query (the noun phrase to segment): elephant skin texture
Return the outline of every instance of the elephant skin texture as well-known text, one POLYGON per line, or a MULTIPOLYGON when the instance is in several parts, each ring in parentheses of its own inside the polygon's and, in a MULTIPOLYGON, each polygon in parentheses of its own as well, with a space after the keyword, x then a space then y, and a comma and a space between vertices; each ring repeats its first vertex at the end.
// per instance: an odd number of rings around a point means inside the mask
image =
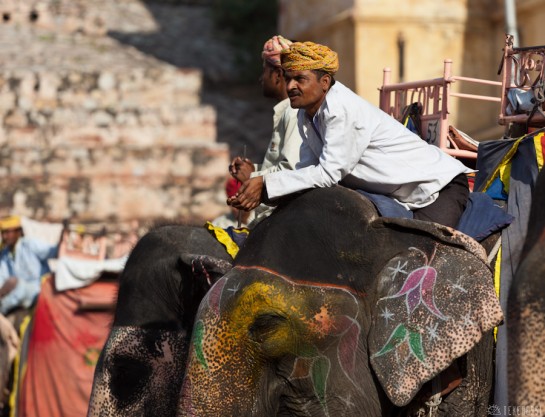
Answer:
POLYGON ((255 227, 237 256, 234 267, 213 286, 201 302, 195 321, 180 401, 178 415, 206 417, 213 416, 313 416, 400 416, 418 412, 418 390, 454 362, 462 377, 461 385, 445 397, 438 410, 440 415, 465 416, 486 415, 491 386, 492 330, 503 318, 484 251, 474 240, 448 227, 421 221, 378 217, 373 205, 363 196, 342 187, 309 190, 280 205, 271 216, 255 227))
POLYGON ((529 220, 528 231, 521 257, 509 294, 507 317, 508 341, 508 365, 509 403, 514 407, 518 407, 528 415, 545 415, 545 360, 544 356, 545 336, 545 195, 545 171, 541 170, 533 192, 533 197, 529 220))
POLYGON ((232 267, 232 260, 223 247, 202 227, 171 225, 154 229, 141 238, 131 253, 121 277, 116 310, 112 328, 96 367, 88 417, 135 416, 166 417, 175 415, 187 357, 189 338, 199 303, 212 284, 232 267))

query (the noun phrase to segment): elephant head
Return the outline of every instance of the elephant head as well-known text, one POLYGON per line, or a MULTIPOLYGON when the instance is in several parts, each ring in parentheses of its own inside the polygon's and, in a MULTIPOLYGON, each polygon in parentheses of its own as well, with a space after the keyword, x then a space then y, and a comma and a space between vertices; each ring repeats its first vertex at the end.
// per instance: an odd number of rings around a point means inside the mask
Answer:
POLYGON ((408 404, 423 384, 473 348, 482 336, 501 321, 502 315, 482 248, 473 240, 447 227, 420 221, 379 218, 370 202, 355 192, 339 187, 308 191, 281 207, 253 230, 236 259, 235 267, 215 284, 202 301, 195 322, 178 414, 184 416, 373 416, 386 415, 389 408, 408 404))
POLYGON ((507 323, 508 337, 508 370, 509 400, 510 404, 524 406, 528 414, 542 415, 545 411, 545 384, 543 375, 545 374, 545 362, 543 358, 543 348, 545 341, 545 265, 543 261, 545 257, 545 171, 541 170, 534 189, 528 227, 528 231, 519 264, 509 294, 507 323))
POLYGON ((178 226, 162 226, 153 230, 140 239, 131 253, 121 276, 115 317, 111 331, 96 368, 88 416, 173 416, 175 412, 187 355, 188 341, 199 302, 214 282, 232 267, 232 260, 223 247, 202 227, 178 226))

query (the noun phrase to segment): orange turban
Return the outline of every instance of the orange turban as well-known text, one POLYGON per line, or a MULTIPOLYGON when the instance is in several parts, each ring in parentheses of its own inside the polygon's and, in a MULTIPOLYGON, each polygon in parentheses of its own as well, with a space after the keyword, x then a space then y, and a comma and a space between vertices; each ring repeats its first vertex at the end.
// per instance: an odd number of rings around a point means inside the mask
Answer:
POLYGON ((278 67, 281 65, 280 58, 281 51, 284 49, 288 49, 292 43, 291 41, 285 38, 280 35, 276 35, 266 41, 264 45, 262 54, 262 58, 268 62, 272 65, 278 67))
POLYGON ((2 230, 17 229, 21 228, 21 220, 19 216, 7 216, 9 217, 2 218, 0 221, 0 229, 2 230))
POLYGON ((282 51, 282 68, 287 71, 322 70, 332 75, 338 71, 339 65, 337 53, 326 46, 310 42, 296 42, 291 45, 289 49, 282 51))

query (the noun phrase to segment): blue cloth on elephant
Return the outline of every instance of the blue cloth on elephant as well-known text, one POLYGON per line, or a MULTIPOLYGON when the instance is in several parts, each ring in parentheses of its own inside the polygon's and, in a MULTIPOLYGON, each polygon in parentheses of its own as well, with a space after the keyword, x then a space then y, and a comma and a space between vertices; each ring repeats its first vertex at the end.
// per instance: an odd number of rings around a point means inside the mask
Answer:
POLYGON ((372 193, 358 189, 354 190, 361 194, 368 198, 375 206, 380 215, 383 217, 405 218, 412 219, 413 217, 413 211, 408 210, 394 199, 385 195, 372 193))
MULTIPOLYGON (((478 241, 482 241, 493 233, 502 229, 507 226, 513 221, 514 217, 506 212, 503 208, 496 204, 492 198, 486 193, 474 192, 469 194, 467 205, 465 210, 461 217, 456 229, 464 233, 478 241)), ((377 210, 382 217, 404 218, 413 219, 413 212, 406 209, 394 199, 384 195, 371 193, 361 190, 355 190, 369 199, 375 206, 377 210)))
POLYGON ((487 193, 477 192, 472 192, 469 196, 466 208, 460 219, 456 229, 470 236, 476 240, 481 241, 492 234, 508 226, 514 220, 514 216, 508 213, 491 198, 487 193))

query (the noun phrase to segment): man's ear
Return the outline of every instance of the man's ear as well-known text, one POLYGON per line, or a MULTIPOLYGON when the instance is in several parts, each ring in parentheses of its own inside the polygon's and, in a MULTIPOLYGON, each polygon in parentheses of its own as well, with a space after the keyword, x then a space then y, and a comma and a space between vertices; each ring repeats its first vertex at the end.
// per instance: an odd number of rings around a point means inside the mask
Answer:
POLYGON ((284 82, 284 72, 282 68, 280 67, 276 67, 273 71, 275 83, 277 84, 283 82, 284 82))
POLYGON ((320 82, 324 93, 328 91, 331 85, 331 81, 332 81, 331 75, 326 73, 320 78, 320 82))

